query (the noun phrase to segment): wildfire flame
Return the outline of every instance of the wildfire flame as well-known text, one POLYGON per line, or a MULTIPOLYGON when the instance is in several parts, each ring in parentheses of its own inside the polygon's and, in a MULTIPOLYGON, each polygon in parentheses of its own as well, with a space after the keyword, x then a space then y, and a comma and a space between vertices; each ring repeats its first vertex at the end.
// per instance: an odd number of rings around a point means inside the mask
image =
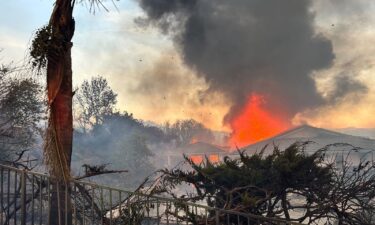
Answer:
POLYGON ((199 141, 197 137, 193 137, 190 141, 190 144, 194 144, 198 142, 199 141))
POLYGON ((231 147, 242 147, 259 141, 273 136, 281 132, 286 130, 291 127, 291 125, 282 113, 278 113, 273 111, 268 110, 265 106, 266 100, 262 95, 252 94, 248 99, 247 103, 242 112, 231 121, 229 122, 233 132, 230 138, 229 143, 231 147))

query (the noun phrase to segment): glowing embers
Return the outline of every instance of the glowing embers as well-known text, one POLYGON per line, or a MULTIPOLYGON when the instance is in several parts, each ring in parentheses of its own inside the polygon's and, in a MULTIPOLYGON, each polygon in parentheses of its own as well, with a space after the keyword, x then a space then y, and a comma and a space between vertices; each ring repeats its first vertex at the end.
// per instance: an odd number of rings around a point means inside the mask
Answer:
POLYGON ((220 158, 218 154, 210 154, 208 158, 211 163, 218 163, 220 160, 220 158))
POLYGON ((263 96, 256 94, 252 94, 249 98, 243 110, 235 117, 229 122, 233 132, 230 138, 229 144, 233 147, 242 147, 273 136, 281 132, 286 130, 291 127, 290 123, 288 121, 281 110, 278 112, 274 110, 270 110, 266 108, 266 100, 263 96))
POLYGON ((202 155, 191 155, 190 157, 189 155, 190 161, 191 159, 193 163, 196 164, 201 164, 203 162, 204 156, 202 155))
MULTIPOLYGON (((199 155, 197 154, 195 155, 191 155, 189 156, 190 160, 192 160, 193 163, 199 165, 199 164, 203 163, 206 158, 206 155, 199 154, 199 155)), ((220 162, 220 158, 218 154, 207 154, 207 156, 208 160, 212 163, 216 163, 220 162)))
POLYGON ((193 137, 190 141, 190 144, 193 144, 198 143, 198 138, 197 137, 193 137))

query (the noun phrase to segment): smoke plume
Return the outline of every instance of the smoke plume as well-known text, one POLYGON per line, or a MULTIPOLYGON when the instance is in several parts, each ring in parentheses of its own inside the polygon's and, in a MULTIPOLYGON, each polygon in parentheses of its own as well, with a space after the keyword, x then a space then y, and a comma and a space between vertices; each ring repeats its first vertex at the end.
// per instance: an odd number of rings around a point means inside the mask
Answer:
POLYGON ((250 94, 255 93, 270 97, 268 103, 269 109, 281 104, 287 105, 290 116, 303 109, 317 106, 323 103, 323 100, 316 90, 314 81, 311 76, 312 72, 329 67, 332 63, 334 56, 331 42, 322 35, 317 33, 314 29, 314 14, 311 9, 312 0, 289 0, 285 1, 273 0, 139 0, 139 4, 147 14, 147 18, 135 20, 140 24, 157 26, 165 33, 172 37, 186 64, 197 71, 198 76, 203 77, 210 87, 208 91, 217 91, 223 94, 234 103, 225 120, 231 120, 245 104, 250 94))

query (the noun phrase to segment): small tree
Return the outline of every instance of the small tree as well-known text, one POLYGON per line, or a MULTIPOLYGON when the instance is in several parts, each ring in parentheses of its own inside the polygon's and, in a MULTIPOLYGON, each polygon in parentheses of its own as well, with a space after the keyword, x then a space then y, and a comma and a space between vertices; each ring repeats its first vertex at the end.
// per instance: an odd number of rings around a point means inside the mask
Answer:
POLYGON ((165 132, 167 137, 176 141, 177 146, 183 146, 188 144, 194 141, 199 141, 210 142, 214 140, 214 137, 211 131, 205 127, 204 126, 204 125, 192 119, 188 120, 179 120, 172 124, 171 124, 167 122, 164 127, 165 132))
POLYGON ((331 222, 336 221, 338 225, 354 225, 358 224, 365 225, 370 225, 375 223, 374 217, 373 217, 375 210, 375 165, 370 152, 360 154, 361 149, 352 146, 347 144, 335 144, 324 147, 326 150, 332 147, 351 148, 350 150, 337 156, 340 160, 334 171, 331 183, 329 189, 329 193, 324 199, 320 199, 316 202, 325 213, 324 216, 331 222), (356 158, 360 155, 359 162, 353 162, 352 157, 356 158))
POLYGON ((45 114, 45 106, 42 99, 42 88, 37 82, 31 79, 13 79, 4 77, 0 80, 0 84, 2 88, 0 96, 0 111, 1 115, 0 120, 0 151, 2 155, 2 161, 13 161, 14 157, 21 158, 24 153, 34 147, 37 142, 37 137, 42 135, 42 132, 40 128, 40 123, 44 118, 45 114))
POLYGON ((9 119, 12 125, 12 126, 25 127, 31 127, 36 128, 38 123, 42 120, 45 110, 42 98, 42 89, 40 85, 35 81, 31 79, 13 79, 8 81, 8 89, 6 93, 1 100, 0 107, 2 111, 2 115, 9 119))
POLYGON ((89 128, 95 125, 102 123, 104 116, 112 114, 114 112, 117 101, 117 96, 109 86, 107 80, 101 76, 93 77, 90 81, 85 80, 76 94, 77 103, 78 106, 76 110, 77 114, 77 120, 84 132, 89 128))

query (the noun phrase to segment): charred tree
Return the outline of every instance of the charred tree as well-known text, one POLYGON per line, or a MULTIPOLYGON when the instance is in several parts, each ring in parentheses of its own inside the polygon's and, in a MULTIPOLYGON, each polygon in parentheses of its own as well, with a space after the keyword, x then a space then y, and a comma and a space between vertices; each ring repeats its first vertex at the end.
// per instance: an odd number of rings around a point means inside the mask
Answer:
POLYGON ((73 17, 74 0, 56 0, 48 25, 38 30, 31 49, 32 65, 39 70, 46 67, 47 89, 49 112, 48 128, 46 133, 44 150, 46 162, 50 173, 56 180, 54 184, 51 199, 49 224, 71 224, 71 209, 69 184, 72 149, 73 126, 72 105, 72 99, 73 95, 72 86, 72 69, 71 56, 72 40, 75 28, 75 23, 73 17))
POLYGON ((47 52, 47 84, 48 102, 50 109, 50 113, 45 151, 52 175, 65 181, 69 180, 71 156, 72 152, 73 121, 72 112, 72 99, 73 95, 72 86, 72 70, 71 57, 72 39, 75 27, 72 15, 74 5, 74 1, 66 0, 57 0, 49 22, 51 37, 51 42, 54 46, 47 52))
MULTIPOLYGON (((73 45, 72 40, 75 30, 75 22, 73 16, 73 11, 76 1, 74 0, 55 0, 54 7, 48 25, 38 30, 32 44, 30 51, 32 66, 40 72, 42 69, 46 68, 48 104, 49 108, 49 117, 44 149, 45 159, 50 173, 56 180, 52 194, 49 224, 71 224, 71 208, 69 184, 70 176, 70 170, 72 151, 73 127, 73 120, 72 99, 74 94, 72 88, 72 66, 71 49, 73 45)), ((88 1, 90 5, 104 6, 100 0, 92 0, 88 1)))
POLYGON ((75 24, 72 14, 74 5, 74 1, 66 0, 57 0, 51 16, 49 24, 53 38, 52 43, 59 44, 54 48, 50 49, 47 55, 47 84, 48 102, 50 109, 50 115, 48 123, 48 129, 45 147, 45 152, 51 174, 57 179, 52 191, 49 224, 72 224, 72 217, 69 185, 70 169, 72 150, 73 124, 72 107, 72 99, 73 95, 72 86, 72 69, 71 58, 72 38, 74 34, 75 24))

